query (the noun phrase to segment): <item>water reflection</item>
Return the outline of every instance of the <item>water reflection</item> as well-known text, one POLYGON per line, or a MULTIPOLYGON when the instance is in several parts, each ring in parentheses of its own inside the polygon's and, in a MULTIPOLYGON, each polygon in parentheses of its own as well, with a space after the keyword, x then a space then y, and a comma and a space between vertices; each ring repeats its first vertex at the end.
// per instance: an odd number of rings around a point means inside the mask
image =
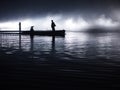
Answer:
MULTIPOLYGON (((119 74, 120 68, 120 34, 118 33, 98 33, 94 34, 90 33, 82 33, 68 32, 65 38, 57 37, 44 37, 38 36, 10 35, 0 35, 0 65, 3 70, 1 76, 0 74, 0 79, 2 78, 7 79, 5 78, 12 79, 15 81, 14 85, 18 79, 19 82, 19 80, 25 85, 30 83, 32 85, 42 85, 38 83, 37 84, 33 84, 33 80, 35 83, 36 81, 37 80, 43 84, 43 82, 52 82, 54 86, 58 84, 62 85, 67 83, 68 86, 79 85, 84 84, 86 87, 86 83, 89 85, 106 85, 104 86, 108 85, 109 86, 116 85, 116 82, 114 85, 113 81, 119 81, 120 79, 120 72, 119 74), (72 81, 72 83, 70 82, 68 81, 72 81)), ((117 85, 119 85, 118 82, 117 85)))
POLYGON ((31 46, 30 47, 30 51, 33 52, 34 46, 34 36, 32 35, 30 36, 30 40, 31 46))
POLYGON ((15 50, 19 50, 25 52, 32 52, 34 56, 35 55, 38 55, 43 54, 43 53, 47 55, 54 54, 54 55, 65 59, 65 58, 75 60, 82 58, 89 58, 87 59, 93 58, 97 58, 101 57, 108 58, 116 58, 116 55, 118 59, 119 58, 120 52, 120 42, 119 44, 120 37, 119 33, 100 33, 96 34, 88 33, 82 33, 68 32, 65 38, 57 37, 48 37, 34 36, 12 35, 0 35, 0 47, 1 49, 6 48, 7 50, 7 47, 9 52, 13 52, 15 50), (9 51, 10 48, 11 51, 9 51))
POLYGON ((19 34, 19 50, 21 50, 21 34, 19 34))
POLYGON ((55 50, 55 36, 52 36, 52 46, 51 44, 52 48, 52 51, 54 54, 55 50))
MULTIPOLYGON (((34 46, 35 42, 34 41, 34 36, 31 35, 30 38, 30 51, 33 52, 34 50, 34 46)), ((53 54, 55 50, 55 38, 57 37, 53 36, 49 38, 51 38, 51 50, 53 54)), ((20 42, 19 40, 20 44, 19 42, 20 45, 18 46, 21 46, 21 34, 19 37, 20 42)), ((35 47, 38 48, 40 47, 35 47)), ((46 48, 47 48, 47 47, 46 46, 46 48)))

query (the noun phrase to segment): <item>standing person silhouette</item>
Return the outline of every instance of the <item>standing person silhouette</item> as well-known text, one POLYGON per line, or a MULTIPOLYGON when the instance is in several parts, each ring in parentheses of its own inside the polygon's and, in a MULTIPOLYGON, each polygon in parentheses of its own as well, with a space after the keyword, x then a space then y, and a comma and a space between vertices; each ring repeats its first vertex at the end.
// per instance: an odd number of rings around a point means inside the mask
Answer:
POLYGON ((30 31, 33 32, 34 30, 34 26, 31 26, 30 31))
POLYGON ((53 20, 51 20, 51 25, 52 31, 55 31, 55 26, 56 26, 53 20))

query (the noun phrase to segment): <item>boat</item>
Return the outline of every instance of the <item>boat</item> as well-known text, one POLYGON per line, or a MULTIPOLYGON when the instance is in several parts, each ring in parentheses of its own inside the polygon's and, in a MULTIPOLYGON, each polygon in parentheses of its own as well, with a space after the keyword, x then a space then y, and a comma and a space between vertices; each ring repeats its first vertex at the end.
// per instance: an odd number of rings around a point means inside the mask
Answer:
POLYGON ((26 35, 35 35, 48 36, 65 36, 65 30, 59 30, 53 31, 50 30, 46 31, 22 31, 21 34, 26 35))

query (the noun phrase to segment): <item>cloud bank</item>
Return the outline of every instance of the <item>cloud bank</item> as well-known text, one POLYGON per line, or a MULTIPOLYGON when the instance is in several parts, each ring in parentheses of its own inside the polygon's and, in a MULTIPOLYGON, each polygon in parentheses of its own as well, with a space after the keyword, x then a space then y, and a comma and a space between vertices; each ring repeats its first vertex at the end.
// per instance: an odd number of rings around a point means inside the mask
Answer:
POLYGON ((17 20, 10 21, 4 22, 0 22, 0 29, 3 30, 18 30, 18 23, 21 22, 22 24, 22 30, 29 30, 31 26, 34 26, 34 29, 37 30, 50 30, 51 28, 51 20, 54 20, 57 26, 56 29, 64 29, 70 31, 83 31, 92 27, 92 28, 96 27, 103 28, 111 30, 119 27, 120 25, 120 24, 119 20, 114 20, 114 19, 110 17, 106 17, 106 15, 102 14, 104 15, 99 15, 99 16, 93 19, 88 19, 88 20, 84 17, 78 15, 77 17, 75 16, 68 16, 62 15, 58 14, 60 15, 47 15, 43 17, 29 18, 17 20))

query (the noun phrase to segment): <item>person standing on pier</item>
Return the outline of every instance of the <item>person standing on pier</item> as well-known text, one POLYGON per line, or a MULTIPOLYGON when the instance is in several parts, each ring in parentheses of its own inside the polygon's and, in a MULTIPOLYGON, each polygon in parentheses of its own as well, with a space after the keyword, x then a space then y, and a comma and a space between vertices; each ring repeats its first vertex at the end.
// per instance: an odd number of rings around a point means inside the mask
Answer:
POLYGON ((55 30, 56 25, 53 20, 51 20, 51 25, 52 31, 56 31, 55 30))

